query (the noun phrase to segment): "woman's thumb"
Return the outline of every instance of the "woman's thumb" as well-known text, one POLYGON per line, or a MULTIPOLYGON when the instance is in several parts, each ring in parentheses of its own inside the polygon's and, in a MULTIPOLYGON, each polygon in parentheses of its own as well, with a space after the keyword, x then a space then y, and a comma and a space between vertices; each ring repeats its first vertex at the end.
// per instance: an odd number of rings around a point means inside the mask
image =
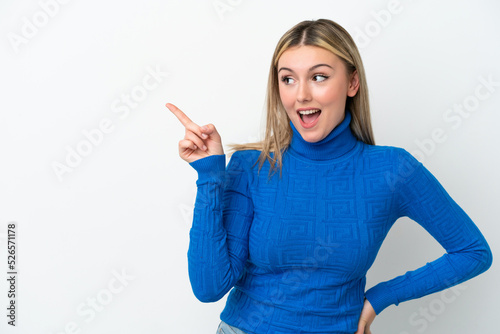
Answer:
POLYGON ((220 136, 215 127, 213 124, 208 124, 201 127, 203 133, 205 133, 211 136, 212 138, 217 140, 220 141, 220 136))
POLYGON ((366 322, 362 319, 361 319, 358 324, 358 330, 353 334, 364 334, 364 331, 366 326, 366 322))

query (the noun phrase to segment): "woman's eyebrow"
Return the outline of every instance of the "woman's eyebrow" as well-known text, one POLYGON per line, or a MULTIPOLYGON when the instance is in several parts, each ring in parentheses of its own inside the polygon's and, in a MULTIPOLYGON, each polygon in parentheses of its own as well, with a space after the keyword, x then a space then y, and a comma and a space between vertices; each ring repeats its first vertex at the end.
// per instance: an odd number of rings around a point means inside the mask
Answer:
MULTIPOLYGON (((333 69, 333 67, 327 64, 318 64, 313 66, 308 70, 311 71, 317 68, 322 66, 326 66, 333 69)), ((282 67, 278 70, 278 74, 281 70, 287 70, 293 73, 295 72, 291 69, 286 67, 282 67)))

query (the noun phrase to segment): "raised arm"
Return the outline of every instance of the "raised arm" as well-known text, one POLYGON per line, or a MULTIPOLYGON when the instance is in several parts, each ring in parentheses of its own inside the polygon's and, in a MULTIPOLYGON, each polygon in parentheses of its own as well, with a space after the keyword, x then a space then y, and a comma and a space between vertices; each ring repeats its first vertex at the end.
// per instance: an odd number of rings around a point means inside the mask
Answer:
POLYGON ((465 212, 450 196, 434 176, 423 165, 404 149, 395 150, 398 162, 394 172, 397 176, 394 189, 397 193, 397 208, 400 217, 406 216, 420 224, 427 231, 443 246, 447 253, 435 260, 415 270, 406 273, 391 280, 380 283, 366 291, 365 295, 377 314, 390 305, 421 297, 436 292, 440 291, 468 280, 486 271, 492 265, 492 253, 486 240, 478 228, 465 212))
POLYGON ((189 164, 198 171, 197 190, 192 227, 190 231, 190 241, 188 255, 189 276, 194 294, 201 302, 213 302, 222 298, 234 285, 241 276, 248 256, 248 235, 253 216, 253 205, 248 192, 248 175, 245 171, 238 152, 234 152, 225 171, 225 155, 211 156, 189 164))
POLYGON ((179 156, 188 163, 198 172, 197 189, 192 226, 190 230, 190 242, 188 252, 188 267, 191 286, 196 297, 203 302, 214 302, 223 297, 235 284, 243 272, 244 266, 248 257, 248 234, 250 225, 253 218, 253 205, 248 192, 248 177, 240 156, 241 151, 234 153, 226 169, 225 156, 220 135, 212 123, 202 127, 195 123, 183 112, 173 104, 167 103, 167 108, 175 115, 185 128, 185 137, 179 143, 179 156))

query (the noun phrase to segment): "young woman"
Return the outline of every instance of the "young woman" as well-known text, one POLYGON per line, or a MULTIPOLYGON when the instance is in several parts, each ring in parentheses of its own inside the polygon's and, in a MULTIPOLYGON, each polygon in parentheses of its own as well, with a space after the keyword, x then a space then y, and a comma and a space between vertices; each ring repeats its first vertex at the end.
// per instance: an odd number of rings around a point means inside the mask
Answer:
POLYGON ((166 104, 186 128, 185 137, 179 143, 179 155, 198 172, 196 199, 188 253, 189 275, 195 296, 202 302, 215 302, 230 291, 217 333, 289 334, 294 333, 340 333, 371 334, 370 326, 376 316, 388 306, 427 295, 463 282, 486 271, 492 264, 492 252, 479 229, 426 168, 403 148, 375 145, 371 126, 367 84, 361 58, 352 38, 342 27, 330 20, 321 19, 298 23, 280 39, 273 56, 268 82, 266 136, 261 142, 232 146, 235 150, 227 166, 220 135, 213 124, 198 126, 173 104, 166 104), (426 229, 447 251, 443 256, 415 270, 376 285, 365 291, 366 276, 388 232, 397 219, 404 216, 413 219, 426 229))

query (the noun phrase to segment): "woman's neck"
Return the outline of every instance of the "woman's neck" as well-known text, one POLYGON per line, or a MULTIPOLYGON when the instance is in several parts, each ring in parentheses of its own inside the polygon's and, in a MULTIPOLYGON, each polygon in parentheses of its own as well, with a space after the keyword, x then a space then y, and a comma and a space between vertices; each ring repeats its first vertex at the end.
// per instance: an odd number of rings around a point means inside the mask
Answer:
POLYGON ((357 143, 357 139, 352 132, 350 128, 351 117, 351 112, 346 108, 344 120, 334 128, 326 137, 319 141, 314 143, 306 142, 290 120, 290 122, 293 132, 292 140, 289 146, 289 150, 303 158, 315 161, 324 161, 333 160, 342 156, 353 149, 357 143))

